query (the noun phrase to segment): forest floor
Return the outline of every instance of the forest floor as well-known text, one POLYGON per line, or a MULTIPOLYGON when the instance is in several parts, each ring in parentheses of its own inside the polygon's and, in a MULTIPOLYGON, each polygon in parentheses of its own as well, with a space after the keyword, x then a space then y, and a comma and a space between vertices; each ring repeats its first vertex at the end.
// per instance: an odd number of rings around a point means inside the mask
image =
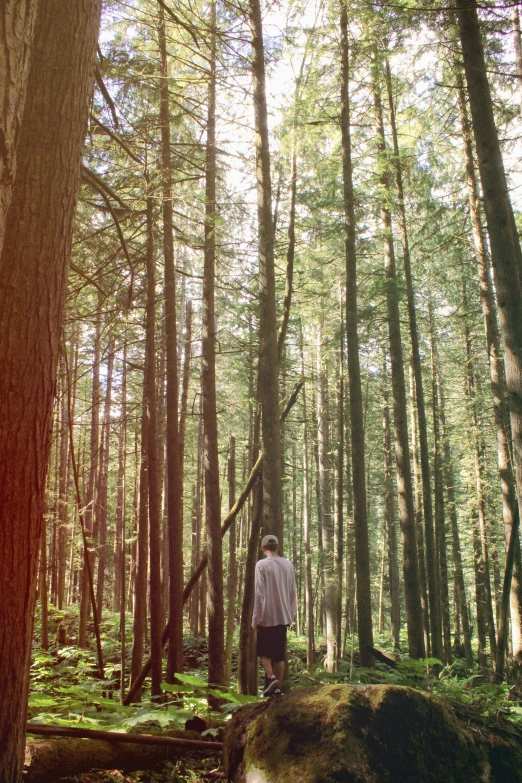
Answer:
POLYGON ((93 772, 86 773, 67 779, 63 779, 58 783, 224 783, 225 779, 220 765, 216 767, 216 759, 198 760, 194 759, 174 764, 168 764, 162 769, 154 771, 139 771, 125 774, 118 770, 93 772))
MULTIPOLYGON (((106 619, 103 625, 103 639, 106 679, 101 682, 96 676, 96 658, 93 650, 82 650, 69 643, 44 650, 34 645, 28 720, 34 723, 138 733, 175 735, 181 730, 191 729, 190 720, 201 716, 208 726, 202 738, 221 740, 223 723, 238 706, 258 700, 256 696, 242 696, 236 693, 235 681, 226 689, 209 688, 206 681, 207 655, 207 640, 187 638, 185 642, 185 674, 180 675, 181 685, 163 685, 165 696, 161 703, 153 703, 145 692, 140 704, 122 707, 119 692, 119 643, 115 641, 119 616, 106 619), (211 709, 209 695, 219 698, 222 705, 219 711, 211 709)), ((393 667, 377 661, 373 669, 359 668, 357 653, 348 649, 335 675, 324 672, 325 640, 318 640, 314 666, 306 668, 306 638, 290 633, 288 641, 289 680, 284 686, 292 690, 298 687, 337 683, 358 684, 396 684, 430 692, 445 699, 459 711, 468 712, 485 720, 506 719, 518 729, 522 729, 522 694, 515 690, 512 682, 494 683, 493 677, 475 667, 469 671, 462 658, 456 657, 452 665, 444 666, 434 659, 412 660, 391 651, 389 638, 382 636, 376 639, 375 647, 394 656, 397 665, 393 667)), ((219 783, 225 779, 216 759, 193 756, 165 766, 161 771, 122 773, 116 771, 84 774, 67 779, 67 783, 219 783)), ((67 636, 72 639, 76 616, 64 617, 63 613, 58 619, 71 625, 67 636)))

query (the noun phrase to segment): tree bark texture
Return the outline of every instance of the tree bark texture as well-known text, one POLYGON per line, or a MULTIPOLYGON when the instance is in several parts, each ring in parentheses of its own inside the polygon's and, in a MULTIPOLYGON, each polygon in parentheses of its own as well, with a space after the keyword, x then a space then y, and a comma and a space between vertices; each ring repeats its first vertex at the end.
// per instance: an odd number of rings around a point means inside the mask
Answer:
POLYGON ((2 608, 0 647, 0 776, 1 783, 18 783, 22 770, 29 665, 44 491, 50 445, 51 419, 68 265, 84 135, 93 80, 93 66, 100 11, 99 0, 78 0, 65 4, 56 0, 42 0, 37 18, 25 104, 18 143, 17 170, 9 210, 0 267, 0 333, 2 364, 0 383, 0 439, 2 458, 0 470, 0 600, 2 608))
POLYGON ((30 59, 38 5, 39 0, 5 0, 0 17, 0 104, 1 108, 0 121, 0 255, 2 251, 9 206, 12 196, 16 173, 17 153, 29 75, 30 59))

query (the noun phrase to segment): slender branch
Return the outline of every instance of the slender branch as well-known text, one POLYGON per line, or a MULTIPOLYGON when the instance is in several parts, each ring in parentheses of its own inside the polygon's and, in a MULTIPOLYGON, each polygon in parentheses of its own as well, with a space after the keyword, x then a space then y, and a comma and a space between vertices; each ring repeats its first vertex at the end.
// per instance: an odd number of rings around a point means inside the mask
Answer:
POLYGON ((125 141, 117 134, 101 122, 98 118, 91 114, 91 120, 97 125, 109 136, 118 143, 133 160, 142 166, 144 165, 144 161, 136 154, 132 151, 125 141))
POLYGON ((158 0, 159 5, 166 11, 173 21, 187 31, 193 40, 197 48, 199 49, 199 43, 195 33, 193 27, 179 18, 166 3, 162 0, 158 0))
POLYGON ((119 125, 118 117, 116 111, 116 107, 107 89, 97 65, 94 72, 95 76, 95 80, 103 96, 112 115, 116 129, 119 125))
POLYGON ((94 187, 96 191, 102 195, 104 194, 108 194, 120 204, 122 208, 130 212, 133 210, 126 204, 110 186, 96 174, 82 163, 81 170, 84 181, 94 187))

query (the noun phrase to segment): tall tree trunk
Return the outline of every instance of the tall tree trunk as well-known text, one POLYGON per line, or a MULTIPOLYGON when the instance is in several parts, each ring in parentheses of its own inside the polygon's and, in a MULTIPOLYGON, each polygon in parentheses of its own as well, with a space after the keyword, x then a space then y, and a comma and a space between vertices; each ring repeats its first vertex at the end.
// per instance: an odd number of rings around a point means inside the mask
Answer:
POLYGON ((485 617, 493 665, 496 666, 496 641, 491 584, 489 558, 489 550, 487 533, 484 468, 484 458, 485 448, 481 424, 479 420, 478 405, 475 373, 470 331, 468 320, 468 306, 465 279, 463 278, 464 333, 466 353, 466 365, 467 385, 472 427, 471 439, 474 457, 477 511, 480 534, 481 550, 481 564, 483 580, 484 600, 482 607, 485 617))
MULTIPOLYGON (((460 67, 456 65, 455 69, 459 103, 462 134, 464 149, 470 211, 480 288, 480 298, 482 307, 494 410, 497 445, 498 464, 502 495, 502 504, 506 547, 508 551, 513 528, 518 511, 516 489, 511 457, 509 412, 507 407, 505 375, 500 346, 500 338, 496 314, 496 306, 489 273, 488 257, 483 232, 479 207, 479 199, 466 99, 460 67)), ((522 569, 520 553, 520 544, 515 543, 514 564, 510 594, 513 645, 514 657, 522 659, 522 569)), ((499 675, 503 672, 504 664, 505 638, 498 646, 496 670, 499 675)), ((518 18, 518 8, 514 7, 516 13, 518 18)))
MULTIPOLYGON (((2 459, 0 469, 0 659, 0 779, 1 783, 19 783, 23 765, 29 668, 46 473, 50 449, 51 421, 66 284, 81 157, 93 79, 93 62, 99 22, 100 5, 99 1, 62 3, 55 0, 41 0, 35 31, 27 87, 27 95, 18 136, 16 177, 13 185, 0 264, 0 332, 2 371, 0 378, 0 439, 2 459)), ((19 117, 21 102, 14 109, 19 117)))
MULTIPOLYGON (((113 611, 120 613, 120 641, 121 649, 120 658, 121 662, 120 677, 120 701, 124 703, 126 676, 126 547, 125 539, 126 531, 126 508, 125 504, 126 488, 126 460, 127 426, 127 336, 125 331, 122 360, 121 381, 121 416, 118 453, 117 495, 116 508, 116 525, 114 569, 114 593, 119 598, 113 607, 113 611)), ((137 470, 137 459, 135 465, 137 470)))
POLYGON ((277 536, 283 552, 283 505, 281 443, 279 411, 278 357, 274 257, 274 233, 271 202, 272 198, 267 104, 266 99, 264 51, 260 0, 249 0, 249 10, 252 41, 252 70, 254 90, 254 108, 256 139, 256 165, 258 204, 259 288, 259 335, 260 345, 259 368, 262 414, 262 433, 264 457, 263 474, 263 526, 266 532, 270 532, 277 536))
POLYGON ((351 149, 347 15, 346 0, 341 0, 340 15, 341 41, 341 122, 344 210, 344 223, 346 266, 346 330, 350 400, 351 445, 354 509, 354 523, 356 566, 356 581, 358 612, 358 631, 360 662, 362 666, 373 666, 373 656, 367 647, 373 647, 370 572, 365 467, 365 441, 359 354, 357 299, 357 262, 355 246, 355 223, 351 149))
POLYGON ((338 662, 337 637, 337 629, 336 625, 338 592, 339 588, 335 566, 334 525, 331 491, 331 463, 330 454, 328 390, 326 372, 322 359, 324 348, 322 342, 323 328, 320 324, 317 339, 317 364, 318 382, 317 405, 318 429, 319 504, 322 524, 321 523, 322 537, 320 543, 323 557, 322 562, 324 590, 324 602, 326 622, 326 638, 327 650, 325 664, 326 671, 332 673, 336 671, 338 662))
POLYGON ((146 413, 148 417, 147 440, 148 490, 150 563, 149 568, 150 634, 151 662, 151 696, 156 699, 162 695, 161 685, 162 677, 162 639, 163 623, 161 579, 161 527, 158 483, 158 451, 156 393, 155 309, 156 292, 155 287, 155 263, 153 230, 154 218, 152 197, 147 195, 147 238, 146 261, 147 285, 146 320, 145 375, 146 413))
POLYGON ((179 441, 180 455, 179 457, 181 474, 183 475, 183 470, 185 454, 185 438, 188 398, 190 378, 190 371, 192 351, 192 300, 186 300, 186 317, 184 343, 184 350, 183 373, 182 390, 180 403, 179 424, 179 441))
MULTIPOLYGON (((412 353, 412 365, 414 374, 419 435, 422 481, 422 493, 428 577, 431 638, 431 646, 434 657, 442 659, 442 627, 439 603, 435 550, 434 522, 431 489, 430 462, 426 410, 422 374, 422 361, 420 353, 419 340, 412 275, 410 251, 407 224, 401 162, 396 123, 391 72, 388 60, 386 60, 386 79, 392 136, 399 216, 399 220, 403 249, 403 259, 406 288, 410 337, 412 353)), ((418 555, 419 561, 421 556, 419 551, 418 555)))
MULTIPOLYGON (((303 387, 302 397, 303 403, 303 521, 305 568, 305 594, 306 616, 307 658, 307 668, 309 671, 315 661, 314 617, 313 606, 312 566, 311 543, 311 510, 309 456, 307 403, 306 387, 303 387)), ((300 319, 300 338, 301 368, 302 376, 305 377, 304 351, 302 325, 300 319)))
MULTIPOLYGON (((68 386, 73 380, 67 375, 63 359, 61 365, 61 415, 60 444, 59 477, 58 508, 57 572, 56 606, 60 610, 64 608, 66 569, 66 555, 68 508, 69 445, 69 432, 70 424, 68 416, 68 386)), ((71 339, 70 348, 73 353, 73 340, 71 339)), ((67 351, 65 343, 62 350, 67 351)))
POLYGON ((423 623, 424 642, 426 655, 430 656, 431 650, 429 627, 428 583, 427 582, 422 511, 420 480, 417 428, 415 383, 413 367, 410 361, 410 411, 411 433, 411 443, 413 474, 415 521, 419 574, 421 604, 423 623))
POLYGON ((210 26, 210 70, 209 74, 206 158, 205 240, 204 247, 203 314, 202 373, 205 486, 205 508, 208 563, 208 683, 224 684, 224 607, 221 520, 221 505, 219 483, 218 435, 217 424, 215 356, 216 336, 215 299, 216 222, 216 138, 215 134, 216 84, 216 0, 212 0, 210 26))
MULTIPOLYGON (((146 386, 144 381, 141 424, 138 523, 136 558, 134 585, 134 601, 132 647, 130 678, 131 689, 142 668, 147 616, 148 544, 148 500, 149 496, 148 479, 148 434, 149 420, 147 410, 147 395, 146 386)), ((134 696, 134 701, 141 701, 141 688, 139 693, 134 696)))
POLYGON ((388 390, 385 385, 387 374, 385 361, 383 387, 383 421, 384 455, 385 497, 385 505, 387 540, 389 581, 391 608, 391 629, 392 647, 394 651, 400 651, 400 580, 397 547, 396 517, 395 510, 395 494, 393 484, 393 478, 391 432, 390 416, 388 396, 388 390))
POLYGON ((343 289, 341 285, 340 298, 340 331, 339 364, 337 387, 337 444, 336 467, 336 509, 335 532, 335 563, 336 577, 338 586, 336 616, 336 630, 337 636, 336 641, 338 658, 342 658, 342 624, 343 590, 344 537, 345 536, 344 521, 344 459, 345 445, 344 428, 345 424, 344 391, 344 355, 345 349, 344 336, 343 289))
POLYGON ((85 552, 81 581, 78 641, 78 647, 87 647, 87 625, 90 606, 89 583, 88 571, 94 574, 96 535, 96 509, 97 501, 96 494, 99 459, 99 453, 100 383, 100 351, 101 329, 101 315, 99 309, 96 316, 92 376, 91 417, 89 458, 89 476, 87 492, 85 499, 85 530, 89 547, 85 552), (89 558, 89 564, 85 561, 89 558))
POLYGON ((437 361, 438 363, 435 325, 431 300, 429 306, 431 360, 432 388, 433 434, 434 449, 433 454, 434 489, 435 495, 435 534, 438 558, 443 642, 443 661, 447 664, 451 663, 451 635, 448 573, 446 539, 446 526, 444 496, 443 465, 439 415, 439 395, 437 373, 437 361))
POLYGON ((183 517, 181 501, 182 489, 182 477, 180 472, 178 418, 178 381, 176 287, 174 260, 171 152, 168 70, 164 9, 160 1, 159 6, 159 26, 158 30, 160 57, 160 73, 161 79, 160 94, 161 156, 163 208, 163 245, 165 268, 164 290, 165 294, 166 351, 167 447, 167 506, 169 541, 169 637, 167 671, 167 681, 172 683, 176 672, 183 672, 183 605, 182 601, 183 583, 183 517))
POLYGON ((441 438, 443 442, 444 466, 444 482, 447 489, 448 499, 448 511, 450 519, 452 534, 452 547, 454 576, 457 593, 456 600, 458 607, 464 642, 464 647, 466 662, 469 667, 473 667, 472 640, 472 632, 470 627, 468 606, 466 595, 458 524, 454 473, 449 435, 446 424, 444 390, 439 369, 438 376, 438 389, 440 401, 440 409, 441 438))
POLYGON ((112 382, 114 359, 114 338, 112 334, 109 339, 108 351, 106 385, 100 456, 99 484, 97 494, 97 510, 99 517, 98 527, 99 533, 98 552, 99 550, 97 587, 97 601, 98 619, 101 623, 105 578, 106 556, 108 484, 110 439, 111 424, 112 382))
MULTIPOLYGON (((247 548, 243 598, 240 623, 240 631, 238 655, 238 689, 241 694, 257 694, 257 670, 255 652, 255 635, 251 627, 255 590, 255 565, 258 558, 260 534, 262 526, 262 475, 260 475, 252 491, 251 500, 252 505, 251 518, 251 528, 247 548)), ((260 450, 261 420, 260 406, 258 402, 255 414, 252 439, 252 464, 254 465, 259 456, 260 450)), ((259 375, 256 396, 258 400, 259 394, 259 375)))
POLYGON ((125 572, 125 537, 124 533, 125 519, 126 473, 126 464, 127 424, 126 420, 127 392, 127 337, 125 334, 121 367, 121 416, 119 428, 118 459, 118 468, 116 494, 116 511, 114 549, 114 572, 113 601, 112 608, 113 612, 120 612, 125 603, 125 590, 121 588, 126 584, 124 575, 122 579, 122 571, 125 572))
MULTIPOLYGON (((232 668, 233 638, 235 623, 235 607, 237 588, 237 558, 236 554, 237 544, 237 528, 235 520, 230 527, 229 536, 229 557, 227 583, 227 615, 226 638, 226 653, 225 657, 226 661, 225 684, 230 684, 232 668)), ((229 499, 229 510, 234 505, 236 497, 236 458, 235 439, 232 435, 229 442, 228 475, 229 499)))
MULTIPOLYGON (((403 550, 403 567, 409 656, 413 658, 422 658, 425 654, 422 621, 415 528, 415 521, 408 434, 407 409, 398 293, 391 214, 387 204, 390 199, 390 181, 386 156, 386 150, 377 57, 373 64, 374 93, 381 172, 380 181, 383 191, 381 206, 381 215, 384 240, 387 309, 392 385, 399 510, 403 550)), ((435 593, 438 602, 438 584, 435 593)))
MULTIPOLYGON (((516 230, 495 122, 482 41, 475 0, 457 0, 457 13, 473 124, 490 246, 501 333, 504 350, 505 371, 510 413, 519 509, 522 501, 522 255, 516 230)), ((513 522, 510 539, 518 535, 519 519, 517 514, 513 522)))
POLYGON ((41 619, 41 647, 46 651, 49 646, 48 621, 48 575, 47 538, 46 521, 44 515, 40 552, 40 563, 39 586, 40 599, 41 619))
POLYGON ((516 69, 518 80, 520 95, 520 104, 521 102, 520 110, 522 113, 522 39, 518 4, 513 4, 511 9, 512 29, 516 60, 516 69))

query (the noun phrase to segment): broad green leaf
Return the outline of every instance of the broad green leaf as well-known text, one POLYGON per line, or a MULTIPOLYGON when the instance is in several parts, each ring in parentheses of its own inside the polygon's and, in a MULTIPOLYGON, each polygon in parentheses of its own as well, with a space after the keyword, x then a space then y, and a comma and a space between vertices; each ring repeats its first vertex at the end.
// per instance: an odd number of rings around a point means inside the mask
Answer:
POLYGON ((202 688, 207 688, 208 685, 206 681, 200 677, 196 675, 177 674, 173 675, 182 682, 188 685, 191 685, 202 688))
POLYGON ((32 694, 29 698, 28 703, 29 707, 48 707, 56 705, 58 703, 56 699, 50 696, 44 695, 38 695, 32 694))
POLYGON ((216 689, 209 690, 209 694, 217 698, 222 699, 242 705, 258 701, 258 697, 256 696, 240 694, 232 692, 226 692, 216 689))

